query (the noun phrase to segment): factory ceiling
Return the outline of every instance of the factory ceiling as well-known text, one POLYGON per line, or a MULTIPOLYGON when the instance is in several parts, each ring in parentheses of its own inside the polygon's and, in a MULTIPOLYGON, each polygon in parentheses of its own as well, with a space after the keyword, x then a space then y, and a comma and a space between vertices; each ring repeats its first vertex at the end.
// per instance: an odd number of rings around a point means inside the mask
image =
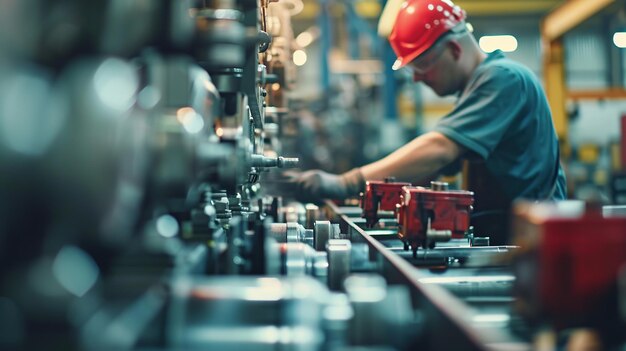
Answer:
MULTIPOLYGON (((544 15, 560 5, 567 0, 462 0, 458 0, 454 2, 463 8, 472 16, 498 16, 521 15, 544 15)), ((369 18, 378 18, 382 8, 378 0, 355 0, 353 3, 356 10, 362 17, 369 18)), ((313 19, 318 16, 320 8, 319 1, 304 1, 304 10, 295 18, 301 20, 313 19)), ((342 12, 340 6, 332 6, 331 12, 336 15, 340 15, 342 12)), ((332 5, 338 5, 342 2, 331 2, 332 5)))

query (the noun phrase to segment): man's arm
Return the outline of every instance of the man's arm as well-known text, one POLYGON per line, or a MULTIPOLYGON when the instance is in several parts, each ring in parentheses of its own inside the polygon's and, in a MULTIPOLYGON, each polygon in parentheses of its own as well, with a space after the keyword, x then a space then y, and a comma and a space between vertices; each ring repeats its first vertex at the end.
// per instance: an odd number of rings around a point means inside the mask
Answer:
POLYGON ((407 144, 380 160, 359 168, 337 175, 324 172, 320 170, 313 170, 302 173, 296 173, 289 176, 297 185, 296 197, 301 201, 308 202, 318 202, 325 198, 340 199, 358 195, 364 188, 366 180, 380 180, 393 175, 397 180, 415 183, 420 182, 433 175, 464 153, 466 149, 457 144, 440 132, 430 132, 416 138, 407 144))
POLYGON ((361 167, 360 170, 365 180, 381 180, 386 177, 393 176, 399 181, 415 182, 422 180, 435 174, 445 166, 451 163, 464 153, 465 149, 444 135, 438 132, 429 132, 418 137, 402 147, 380 160, 361 167))

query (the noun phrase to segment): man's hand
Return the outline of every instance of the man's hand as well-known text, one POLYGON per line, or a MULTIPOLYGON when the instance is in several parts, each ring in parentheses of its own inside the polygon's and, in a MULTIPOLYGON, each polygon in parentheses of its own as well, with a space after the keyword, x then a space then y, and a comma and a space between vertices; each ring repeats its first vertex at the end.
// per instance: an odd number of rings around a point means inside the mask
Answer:
POLYGON ((296 183, 296 199, 302 202, 309 202, 320 203, 324 199, 344 199, 348 197, 356 195, 363 190, 365 182, 359 169, 356 168, 348 172, 338 175, 329 173, 319 170, 312 170, 300 173, 292 172, 286 172, 287 176, 291 177, 292 181, 296 183))

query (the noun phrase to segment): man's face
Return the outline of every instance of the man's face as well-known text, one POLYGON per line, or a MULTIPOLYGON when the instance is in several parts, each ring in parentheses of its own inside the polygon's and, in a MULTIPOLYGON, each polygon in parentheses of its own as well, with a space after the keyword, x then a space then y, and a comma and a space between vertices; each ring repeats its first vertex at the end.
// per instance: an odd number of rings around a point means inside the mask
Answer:
POLYGON ((431 88, 438 96, 444 96, 456 93, 456 88, 452 85, 455 66, 455 60, 451 52, 450 39, 445 38, 438 42, 432 47, 407 65, 411 71, 415 82, 422 82, 431 88))

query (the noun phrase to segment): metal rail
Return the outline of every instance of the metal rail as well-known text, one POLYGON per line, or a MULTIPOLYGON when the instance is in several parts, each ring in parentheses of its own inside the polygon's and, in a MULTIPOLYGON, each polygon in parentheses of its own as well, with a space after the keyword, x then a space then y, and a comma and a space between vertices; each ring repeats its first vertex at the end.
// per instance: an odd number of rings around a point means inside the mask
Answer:
POLYGON ((403 285, 410 289, 414 309, 423 311, 425 319, 424 332, 426 339, 427 349, 438 350, 531 350, 531 345, 517 338, 504 328, 502 320, 497 318, 486 318, 454 296, 444 288, 438 285, 421 283, 420 279, 426 278, 419 271, 403 258, 393 252, 371 236, 354 221, 354 214, 352 210, 344 211, 331 201, 326 201, 330 219, 341 224, 342 233, 347 233, 353 242, 364 242, 369 246, 369 261, 376 262, 380 272, 390 285, 403 285))

